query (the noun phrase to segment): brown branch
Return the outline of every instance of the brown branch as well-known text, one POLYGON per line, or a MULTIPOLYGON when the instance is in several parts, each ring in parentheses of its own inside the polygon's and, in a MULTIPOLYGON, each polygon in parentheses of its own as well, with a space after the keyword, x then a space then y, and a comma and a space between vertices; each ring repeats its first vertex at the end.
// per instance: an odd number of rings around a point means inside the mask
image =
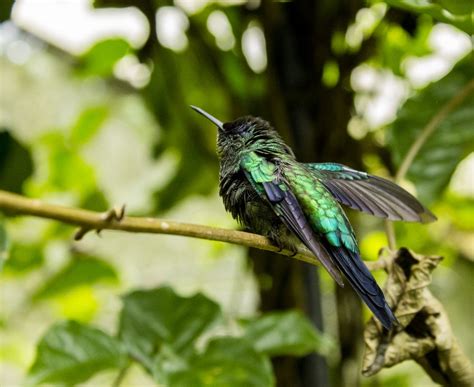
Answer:
POLYGON ((81 209, 50 204, 37 200, 0 190, 0 209, 19 215, 29 215, 58 221, 80 227, 74 239, 80 239, 90 230, 113 230, 136 233, 169 234, 230 243, 278 253, 314 265, 319 265, 318 261, 305 248, 298 248, 296 252, 283 250, 273 244, 265 237, 247 232, 166 220, 156 218, 136 217, 123 216, 117 209, 102 213, 81 209))
MULTIPOLYGON (((304 247, 298 247, 296 252, 280 248, 272 244, 269 239, 263 236, 247 232, 167 220, 156 218, 124 216, 124 206, 110 210, 104 213, 81 209, 50 204, 34 199, 27 198, 23 196, 0 190, 0 210, 8 211, 14 215, 27 215, 59 221, 71 225, 80 227, 75 234, 74 240, 80 240, 88 232, 94 230, 98 232, 105 229, 136 233, 165 234, 190 237, 229 243, 277 253, 294 259, 314 265, 320 265, 319 261, 304 247)), ((366 266, 373 271, 386 269, 386 263, 381 261, 365 261, 366 266)))

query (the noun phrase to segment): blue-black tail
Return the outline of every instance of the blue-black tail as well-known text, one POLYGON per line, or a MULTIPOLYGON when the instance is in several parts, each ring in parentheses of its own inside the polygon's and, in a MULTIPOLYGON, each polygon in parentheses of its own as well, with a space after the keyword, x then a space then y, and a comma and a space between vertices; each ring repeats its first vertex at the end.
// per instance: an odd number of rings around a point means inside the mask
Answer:
POLYGON ((370 272, 362 261, 359 254, 351 251, 343 247, 337 247, 325 242, 325 247, 333 258, 335 263, 357 293, 367 305, 374 314, 386 329, 391 329, 393 325, 397 323, 397 320, 386 301, 383 293, 370 272))

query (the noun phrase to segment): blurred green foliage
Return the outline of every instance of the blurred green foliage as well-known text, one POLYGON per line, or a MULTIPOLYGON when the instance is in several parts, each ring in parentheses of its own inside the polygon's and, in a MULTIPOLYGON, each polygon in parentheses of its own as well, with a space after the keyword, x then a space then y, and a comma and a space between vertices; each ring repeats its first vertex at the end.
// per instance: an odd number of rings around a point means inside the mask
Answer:
POLYGON ((286 354, 290 354, 296 356, 302 356, 313 351, 327 355, 332 348, 333 343, 327 340, 327 337, 317 333, 305 317, 299 312, 294 311, 292 312, 281 312, 269 313, 259 318, 246 322, 245 327, 245 337, 258 351, 271 356, 282 356, 286 354))
POLYGON ((98 76, 109 77, 113 75, 114 65, 130 51, 130 45, 126 40, 117 38, 115 39, 109 39, 98 42, 79 58, 79 65, 80 73, 89 76, 98 76))
POLYGON ((122 369, 130 366, 127 357, 141 364, 144 368, 157 382, 171 387, 187 385, 198 386, 222 385, 237 386, 272 386, 274 381, 268 356, 288 354, 303 355, 318 349, 325 338, 312 327, 300 313, 286 312, 264 316, 242 326, 243 334, 236 336, 218 334, 210 329, 218 325, 223 332, 227 330, 218 304, 201 294, 188 297, 179 296, 169 286, 155 289, 135 291, 124 296, 117 337, 110 336, 101 330, 72 321, 57 324, 50 328, 38 345, 37 357, 29 372, 29 379, 33 384, 42 383, 74 384, 86 381, 97 372, 110 368, 122 369), (207 340, 204 350, 199 343, 207 340))
POLYGON ((42 288, 38 289, 33 295, 33 300, 37 300, 63 294, 73 289, 82 285, 90 285, 100 281, 106 281, 117 282, 118 278, 115 270, 111 265, 104 261, 94 257, 81 256, 77 254, 73 256, 71 261, 67 263, 65 267, 61 269, 45 282, 42 288))
POLYGON ((5 268, 6 273, 11 272, 17 275, 36 268, 42 264, 44 260, 43 257, 42 247, 40 244, 36 244, 14 243, 9 249, 9 258, 6 263, 5 268))
MULTIPOLYGON (((254 74, 244 57, 242 39, 249 26, 260 26, 261 10, 211 3, 194 14, 188 14, 187 48, 176 51, 157 42, 155 34, 139 49, 120 37, 101 39, 78 56, 39 45, 20 35, 14 38, 36 47, 29 62, 20 66, 7 59, 7 49, 0 53, 0 70, 5 76, 6 87, 0 134, 0 188, 29 196, 103 212, 113 203, 127 201, 133 214, 161 214, 191 222, 206 222, 213 225, 235 226, 225 214, 216 194, 218 173, 214 129, 205 125, 187 106, 198 103, 223 120, 246 114, 267 115, 265 102, 275 91, 270 70, 254 74), (221 11, 230 23, 235 46, 221 51, 207 25, 213 11, 221 11), (116 77, 117 66, 124 57, 132 58, 150 72, 150 79, 138 88, 116 77), (48 99, 55 92, 60 97, 48 99)), ((169 385, 274 385, 270 357, 286 355, 299 356, 314 352, 327 355, 332 368, 337 368, 338 352, 336 325, 327 327, 332 338, 315 331, 307 319, 296 311, 270 313, 242 320, 243 288, 254 279, 243 263, 229 282, 230 262, 241 261, 244 251, 213 244, 161 239, 155 244, 138 236, 91 239, 72 244, 70 226, 14 217, 0 219, 0 263, 7 301, 0 313, 0 359, 23 373, 30 366, 29 382, 62 384, 95 383, 94 375, 108 369, 116 373, 129 367, 129 361, 138 362, 151 380, 169 385), (188 297, 177 295, 174 287, 188 291, 204 287, 217 301, 200 294, 188 297), (115 306, 117 295, 127 290, 120 312, 115 306), (77 321, 57 322, 47 329, 52 322, 70 317, 77 321), (177 267, 181 255, 190 262, 177 267), (169 283, 172 287, 154 288, 158 283, 169 283), (92 326, 108 327, 112 335, 92 326), (34 360, 34 343, 41 335, 34 360), (130 292, 130 287, 153 288, 130 292), (230 296, 222 289, 233 288, 230 296)), ((438 20, 472 33, 468 1, 445 0, 426 4, 409 0, 388 0, 386 4, 415 13, 401 12, 402 18, 379 1, 369 3, 357 13, 350 35, 338 25, 332 32, 332 52, 326 54, 322 83, 329 90, 350 88, 342 69, 359 54, 368 67, 388 72, 408 88, 395 120, 367 130, 359 139, 368 171, 382 175, 394 172, 415 139, 430 120, 473 76, 472 56, 459 60, 443 77, 419 89, 408 84, 406 59, 430 57, 434 50, 429 38, 438 20)), ((452 315, 455 332, 473 335, 464 311, 468 289, 458 298, 455 291, 469 287, 473 264, 472 240, 474 207, 472 195, 455 192, 449 185, 461 162, 473 151, 473 94, 445 118, 419 153, 407 177, 423 200, 431 204, 440 221, 432 225, 396 224, 398 244, 423 253, 445 255, 443 266, 437 270, 434 291, 452 315)), ((360 217, 361 250, 364 259, 374 259, 386 240, 381 221, 360 217)), ((420 385, 428 381, 419 369, 396 367, 364 382, 368 385, 420 385)), ((167 2, 102 1, 93 5, 127 7, 151 3, 153 13, 167 2)), ((8 19, 13 1, 0 3, 1 20, 8 19)), ((472 356, 474 349, 466 338, 465 348, 472 356)), ((334 314, 334 300, 328 300, 329 309, 334 314)), ((10 376, 16 383, 23 375, 10 376)))
POLYGON ((392 6, 423 14, 427 14, 440 21, 446 23, 451 24, 471 35, 474 32, 474 28, 472 20, 472 2, 469 0, 451 0, 429 1, 407 0, 386 0, 387 3, 392 6))
POLYGON ((79 147, 88 143, 94 136, 102 126, 110 113, 110 110, 107 105, 102 106, 94 106, 83 111, 79 117, 76 123, 72 126, 69 141, 74 150, 77 151, 79 147))
POLYGON ((400 24, 387 22, 381 24, 374 33, 375 37, 382 42, 377 47, 377 54, 372 59, 373 62, 378 64, 383 68, 389 68, 396 76, 404 76, 405 70, 402 65, 405 59, 412 57, 422 57, 431 54, 432 50, 428 41, 433 24, 432 19, 423 15, 418 18, 414 35, 407 31, 400 24))

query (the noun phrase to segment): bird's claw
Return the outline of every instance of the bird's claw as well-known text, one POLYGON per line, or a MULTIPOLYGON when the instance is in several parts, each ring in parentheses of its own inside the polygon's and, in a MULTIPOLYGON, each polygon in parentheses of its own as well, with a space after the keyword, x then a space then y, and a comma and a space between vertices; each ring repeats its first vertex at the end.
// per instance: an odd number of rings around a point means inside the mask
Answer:
POLYGON ((298 250, 295 248, 293 248, 281 245, 277 243, 274 243, 277 248, 278 246, 278 251, 277 249, 276 253, 281 253, 285 251, 285 250, 290 252, 292 253, 291 255, 287 254, 284 255, 288 255, 291 258, 297 255, 298 254, 298 250))
POLYGON ((299 252, 295 249, 296 250, 289 250, 292 251, 292 255, 289 255, 290 259, 291 258, 295 257, 298 253, 299 252))

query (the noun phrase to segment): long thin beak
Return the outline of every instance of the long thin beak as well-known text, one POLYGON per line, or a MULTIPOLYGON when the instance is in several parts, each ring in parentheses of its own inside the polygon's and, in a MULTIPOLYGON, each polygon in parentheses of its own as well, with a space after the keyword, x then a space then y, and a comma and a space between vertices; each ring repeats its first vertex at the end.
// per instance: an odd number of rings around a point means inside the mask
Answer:
POLYGON ((213 116, 202 109, 198 107, 191 105, 190 106, 191 108, 197 112, 205 117, 216 125, 219 129, 223 130, 223 123, 219 120, 213 116))

